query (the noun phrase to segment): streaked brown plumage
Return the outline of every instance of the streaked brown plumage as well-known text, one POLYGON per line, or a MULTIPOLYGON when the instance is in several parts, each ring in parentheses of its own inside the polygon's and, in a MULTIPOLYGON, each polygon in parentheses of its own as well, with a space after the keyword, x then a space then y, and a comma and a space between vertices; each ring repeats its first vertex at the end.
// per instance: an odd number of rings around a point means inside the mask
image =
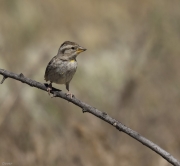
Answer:
POLYGON ((65 84, 68 91, 67 95, 69 93, 72 99, 72 95, 69 91, 69 84, 73 77, 76 71, 77 67, 77 63, 76 58, 78 54, 86 50, 86 49, 73 42, 67 41, 65 41, 60 47, 56 56, 52 58, 52 59, 48 64, 46 68, 45 75, 44 77, 46 81, 50 81, 49 87, 47 89, 49 95, 52 88, 52 83, 61 84, 65 84))

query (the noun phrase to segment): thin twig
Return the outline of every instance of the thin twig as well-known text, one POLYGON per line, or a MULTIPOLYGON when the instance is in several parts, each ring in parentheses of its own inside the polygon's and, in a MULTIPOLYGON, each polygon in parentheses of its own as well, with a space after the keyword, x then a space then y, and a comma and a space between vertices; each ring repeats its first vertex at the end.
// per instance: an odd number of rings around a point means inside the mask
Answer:
POLYGON ((1 82, 0 83, 0 84, 4 84, 2 83, 6 80, 5 79, 9 78, 7 76, 3 76, 3 78, 1 82))
MULTIPOLYGON (((52 87, 51 93, 52 93, 54 97, 59 97, 64 99, 82 108, 83 113, 87 112, 92 114, 110 124, 120 131, 124 132, 144 145, 148 147, 161 156, 165 159, 170 163, 175 166, 180 166, 180 162, 170 154, 160 147, 154 143, 142 136, 138 133, 127 127, 121 123, 104 112, 102 112, 95 108, 81 101, 74 97, 72 98, 70 97, 60 90, 53 88, 52 87)), ((39 82, 32 80, 24 76, 22 73, 18 75, 18 74, 13 73, 2 69, 0 69, 0 74, 4 76, 4 77, 8 77, 14 79, 15 79, 29 85, 45 91, 47 91, 47 84, 43 84, 39 82)))

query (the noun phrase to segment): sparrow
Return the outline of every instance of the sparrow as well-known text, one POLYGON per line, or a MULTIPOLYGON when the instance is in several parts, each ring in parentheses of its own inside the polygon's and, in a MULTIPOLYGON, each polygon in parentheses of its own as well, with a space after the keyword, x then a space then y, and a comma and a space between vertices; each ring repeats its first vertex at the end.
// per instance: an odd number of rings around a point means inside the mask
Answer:
POLYGON ((69 85, 77 69, 78 64, 76 59, 78 55, 82 52, 86 51, 86 49, 77 44, 77 43, 69 41, 65 41, 59 48, 57 55, 53 57, 46 67, 44 78, 46 82, 49 81, 51 81, 50 82, 47 89, 49 96, 52 89, 52 83, 61 84, 65 84, 67 89, 68 93, 65 94, 70 95, 71 99, 73 95, 69 90, 69 85))

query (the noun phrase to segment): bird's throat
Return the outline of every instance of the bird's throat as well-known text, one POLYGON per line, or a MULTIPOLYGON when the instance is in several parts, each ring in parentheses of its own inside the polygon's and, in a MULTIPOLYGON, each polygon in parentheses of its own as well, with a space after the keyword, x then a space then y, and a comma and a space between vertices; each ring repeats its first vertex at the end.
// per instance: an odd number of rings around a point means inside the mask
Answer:
POLYGON ((75 59, 70 60, 71 63, 74 63, 75 61, 75 59))

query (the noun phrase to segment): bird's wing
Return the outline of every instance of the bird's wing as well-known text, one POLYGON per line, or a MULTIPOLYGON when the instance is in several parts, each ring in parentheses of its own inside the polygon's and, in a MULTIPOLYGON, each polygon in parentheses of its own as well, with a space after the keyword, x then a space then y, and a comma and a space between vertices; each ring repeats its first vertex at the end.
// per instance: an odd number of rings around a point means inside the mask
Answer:
POLYGON ((48 76, 49 72, 51 72, 53 68, 54 65, 52 64, 56 61, 57 57, 56 55, 55 58, 54 56, 48 64, 45 71, 44 79, 47 81, 48 81, 48 76))
POLYGON ((65 66, 63 64, 64 59, 63 61, 62 58, 58 56, 55 56, 55 58, 54 56, 48 64, 46 68, 45 75, 44 74, 44 78, 47 82, 48 80, 49 82, 48 75, 53 74, 54 71, 55 73, 55 69, 59 68, 58 69, 58 73, 62 73, 63 74, 65 66))

